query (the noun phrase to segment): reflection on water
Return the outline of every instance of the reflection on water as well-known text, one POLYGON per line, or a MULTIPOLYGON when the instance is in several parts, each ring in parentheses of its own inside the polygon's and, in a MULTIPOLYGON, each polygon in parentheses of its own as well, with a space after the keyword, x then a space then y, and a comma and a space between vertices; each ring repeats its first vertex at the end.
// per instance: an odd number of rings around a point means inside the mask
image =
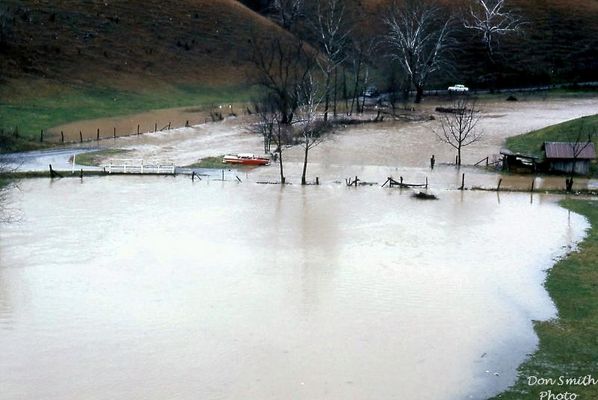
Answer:
POLYGON ((338 185, 312 187, 196 182, 181 178, 112 177, 77 180, 29 180, 11 198, 24 214, 22 222, 1 227, 0 240, 0 385, 3 399, 113 399, 117 398, 174 399, 371 399, 394 398, 441 399, 484 398, 512 383, 517 366, 537 344, 530 320, 554 317, 555 310, 541 283, 553 259, 582 237, 587 222, 539 196, 530 204, 529 195, 501 194, 499 204, 495 193, 439 192, 440 201, 421 203, 404 192, 373 187, 353 189, 338 185))

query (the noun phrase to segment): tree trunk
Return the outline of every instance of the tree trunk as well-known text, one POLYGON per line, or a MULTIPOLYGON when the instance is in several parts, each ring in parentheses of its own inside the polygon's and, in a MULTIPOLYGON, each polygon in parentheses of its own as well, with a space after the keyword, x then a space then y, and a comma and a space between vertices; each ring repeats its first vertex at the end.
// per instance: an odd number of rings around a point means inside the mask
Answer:
POLYGON ((344 67, 343 70, 343 97, 345 101, 345 111, 347 111, 349 107, 348 102, 348 93, 347 86, 346 71, 344 67))
POLYGON ((279 154, 280 172, 281 184, 284 185, 285 183, 285 179, 283 165, 283 155, 282 148, 280 145, 278 149, 277 149, 279 154))
POLYGON ((337 74, 338 68, 339 67, 335 66, 334 71, 334 87, 333 106, 333 115, 336 120, 337 117, 337 74))
MULTIPOLYGON (((367 87, 369 79, 369 68, 366 63, 365 78, 364 76, 363 87, 363 91, 364 93, 366 89, 367 91, 367 87)), ((362 114, 363 114, 365 107, 365 93, 364 96, 362 98, 361 109, 357 111, 362 114)))
POLYGON ((324 122, 328 122, 328 116, 330 97, 330 81, 331 81, 330 77, 331 73, 327 70, 326 76, 325 93, 325 97, 324 118, 324 122))
POLYGON ((309 143, 310 142, 306 141, 304 150, 304 160, 302 174, 301 182, 302 186, 307 184, 306 179, 306 174, 308 161, 309 143))
POLYGON ((423 98, 424 92, 423 86, 417 85, 416 86, 416 94, 415 103, 420 104, 423 98))
MULTIPOLYGON (((361 55, 360 55, 358 60, 356 73, 355 76, 355 82, 352 99, 350 111, 348 115, 352 115, 355 104, 358 94, 357 95, 359 83, 359 78, 361 70, 361 55)), ((359 103, 357 106, 359 107, 359 103)))

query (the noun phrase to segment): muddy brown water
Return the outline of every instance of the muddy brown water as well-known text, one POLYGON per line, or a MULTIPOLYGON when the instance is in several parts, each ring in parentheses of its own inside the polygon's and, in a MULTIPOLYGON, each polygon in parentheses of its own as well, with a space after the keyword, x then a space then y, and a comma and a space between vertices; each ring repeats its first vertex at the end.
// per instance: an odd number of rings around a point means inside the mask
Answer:
MULTIPOLYGON (((390 122, 352 126, 340 129, 327 140, 311 151, 308 178, 313 181, 317 175, 323 181, 342 181, 351 175, 367 181, 383 183, 388 176, 398 177, 403 176, 410 182, 424 182, 427 176, 432 186, 444 188, 460 187, 462 173, 466 173, 466 187, 475 187, 495 188, 500 178, 498 175, 477 169, 458 170, 451 166, 455 157, 455 151, 437 138, 439 120, 419 122, 390 122), (435 154, 437 169, 429 171, 429 158, 435 154)), ((191 164, 204 157, 243 152, 263 153, 262 138, 250 132, 244 118, 229 118, 223 122, 202 124, 191 127, 99 142, 100 148, 121 148, 129 150, 125 157, 152 161, 169 161, 181 166, 191 164)), ((478 127, 484 132, 483 140, 463 149, 463 164, 473 164, 487 157, 492 161, 497 158, 505 138, 553 124, 598 112, 598 98, 584 99, 559 99, 548 101, 529 101, 516 103, 500 102, 487 102, 480 105, 483 115, 478 127)), ((535 189, 564 189, 564 177, 504 176, 502 188, 522 190, 530 188, 533 179, 535 189)), ((301 147, 293 147, 284 152, 287 180, 296 183, 300 180, 303 156, 301 147)), ((257 181, 278 181, 278 164, 266 168, 242 170, 238 173, 257 181)), ((575 187, 581 189, 594 188, 598 183, 581 178, 576 180, 575 187)), ((419 111, 433 113, 434 105, 427 104, 419 111)))
POLYGON ((412 198, 409 192, 370 187, 357 190, 340 185, 312 187, 243 184, 209 181, 191 183, 184 177, 112 177, 26 181, 9 195, 9 207, 20 215, 19 222, 2 226, 0 233, 0 378, 3 399, 205 399, 379 399, 383 398, 452 399, 483 399, 513 384, 517 367, 538 343, 531 321, 555 317, 555 309, 542 284, 546 268, 580 240, 589 224, 581 217, 561 208, 551 199, 536 194, 530 203, 528 195, 443 191, 438 201, 424 202, 412 198))
MULTIPOLYGON (((389 123, 351 127, 333 136, 313 151, 307 176, 321 178, 322 186, 258 185, 254 182, 278 180, 278 166, 225 171, 226 182, 206 179, 192 183, 188 177, 108 177, 25 181, 9 195, 9 209, 19 217, 16 223, 0 226, 0 386, 3 400, 30 399, 198 398, 207 399, 342 399, 353 398, 482 399, 499 392, 515 381, 516 368, 538 344, 531 321, 555 317, 556 310, 542 284, 547 267, 581 240, 588 225, 582 217, 559 208, 554 199, 537 194, 455 192, 465 171, 467 186, 494 187, 500 177, 495 173, 447 165, 455 157, 451 149, 436 140, 437 120, 420 123, 389 123), (377 187, 347 188, 343 178, 357 175, 364 181, 383 183, 387 176, 403 176, 408 182, 423 182, 427 176, 438 201, 422 202, 411 198, 411 192, 377 187), (427 159, 435 153, 438 167, 430 172, 427 159)), ((129 158, 190 164, 203 157, 238 152, 261 152, 262 142, 234 118, 221 122, 99 142, 100 148, 124 148, 129 158)), ((468 164, 495 153, 507 136, 596 112, 598 99, 495 104, 480 122, 488 140, 467 148, 464 158, 468 164)), ((299 148, 285 151, 287 177, 292 184, 299 181, 302 156, 299 148)), ((22 167, 46 168, 47 160, 69 159, 69 148, 27 161, 22 167)), ((529 187, 532 177, 512 176, 503 183, 529 187)), ((536 189, 561 183, 538 177, 536 189)))

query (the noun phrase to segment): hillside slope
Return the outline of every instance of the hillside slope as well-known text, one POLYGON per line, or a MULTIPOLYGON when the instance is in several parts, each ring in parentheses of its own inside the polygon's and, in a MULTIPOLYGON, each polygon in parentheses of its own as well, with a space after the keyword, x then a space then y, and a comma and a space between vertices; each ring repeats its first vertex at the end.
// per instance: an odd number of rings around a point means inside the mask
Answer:
POLYGON ((19 79, 30 76, 84 83, 107 83, 137 87, 139 81, 164 80, 170 82, 190 82, 214 85, 239 83, 245 80, 245 69, 250 50, 248 39, 254 33, 276 35, 286 34, 278 26, 233 0, 179 0, 171 2, 157 0, 99 1, 60 0, 56 1, 4 0, 0 6, 5 14, 5 40, 0 49, 0 73, 4 79, 19 79))
MULTIPOLYGON (((274 23, 235 0, 184 0, 164 2, 158 0, 98 1, 59 0, 55 1, 5 0, 0 4, 0 19, 4 31, 0 45, 0 79, 39 77, 79 83, 98 83, 138 88, 151 81, 216 85, 244 84, 251 67, 248 61, 251 50, 248 39, 255 35, 279 36, 288 34, 274 23)), ((528 23, 524 34, 501 40, 495 68, 501 71, 500 85, 508 86, 555 81, 588 80, 597 79, 598 63, 598 0, 509 0, 507 5, 516 9, 528 23)), ((357 38, 380 35, 384 29, 381 19, 391 0, 347 0, 344 4, 348 15, 352 15, 352 33, 357 38)), ((456 53, 457 69, 456 76, 476 86, 484 84, 484 75, 488 66, 484 61, 484 50, 478 38, 469 30, 460 35, 461 46, 456 53)), ((467 4, 466 0, 444 1, 456 13, 467 4)), ((312 4, 316 0, 306 0, 307 5, 312 4)))

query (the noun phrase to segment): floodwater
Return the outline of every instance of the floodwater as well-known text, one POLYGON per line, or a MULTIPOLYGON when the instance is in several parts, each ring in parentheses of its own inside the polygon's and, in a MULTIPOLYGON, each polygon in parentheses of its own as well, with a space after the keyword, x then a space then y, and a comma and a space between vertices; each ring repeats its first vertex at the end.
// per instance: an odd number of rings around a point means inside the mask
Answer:
POLYGON ((438 191, 439 201, 417 201, 408 192, 377 187, 350 188, 333 184, 306 187, 191 180, 184 177, 109 177, 25 181, 9 195, 9 207, 20 215, 19 222, 1 226, 0 243, 0 386, 3 400, 32 399, 374 399, 411 398, 421 400, 483 399, 514 383, 516 368, 538 343, 531 321, 555 317, 555 308, 542 285, 547 268, 581 239, 589 225, 583 218, 559 207, 552 199, 538 195, 438 191))
MULTIPOLYGON (((534 184, 534 189, 564 189, 565 183, 563 177, 502 176, 477 168, 456 169, 449 164, 454 162, 455 152, 451 147, 439 141, 435 133, 439 128, 438 119, 418 122, 390 122, 352 126, 342 129, 311 151, 307 178, 313 181, 317 175, 322 182, 342 181, 350 176, 357 176, 364 181, 383 183, 390 174, 395 178, 402 176, 410 183, 423 183, 427 177, 432 188, 455 188, 460 186, 462 173, 466 173, 465 187, 497 188, 499 178, 504 189, 526 190, 534 184), (433 171, 429 171, 429 158, 435 154, 437 168, 433 171)), ((248 117, 226 119, 222 122, 201 124, 195 126, 95 142, 93 149, 118 148, 129 150, 125 155, 116 158, 142 159, 148 162, 172 162, 179 166, 189 165, 205 157, 242 152, 263 153, 262 137, 250 132, 248 117)), ((598 98, 553 99, 549 101, 535 100, 516 102, 483 102, 479 104, 482 114, 479 126, 484 135, 481 141, 465 148, 463 154, 463 162, 470 165, 489 157, 491 161, 497 158, 506 137, 598 112, 598 98)), ((87 143, 60 150, 33 153, 29 156, 21 156, 17 164, 21 170, 46 170, 51 163, 56 168, 70 169, 69 158, 74 154, 91 149, 87 143)), ((296 183, 300 180, 303 156, 302 149, 298 146, 284 150, 287 181, 296 183)), ((278 181, 278 164, 267 168, 240 170, 237 175, 257 181, 278 181)), ((598 180, 575 179, 574 189, 596 189, 598 180)), ((433 115, 436 103, 421 105, 420 113, 433 115)), ((87 122, 93 125, 102 122, 109 125, 113 120, 87 122)), ((173 112, 186 112, 188 109, 174 109, 173 112)))

